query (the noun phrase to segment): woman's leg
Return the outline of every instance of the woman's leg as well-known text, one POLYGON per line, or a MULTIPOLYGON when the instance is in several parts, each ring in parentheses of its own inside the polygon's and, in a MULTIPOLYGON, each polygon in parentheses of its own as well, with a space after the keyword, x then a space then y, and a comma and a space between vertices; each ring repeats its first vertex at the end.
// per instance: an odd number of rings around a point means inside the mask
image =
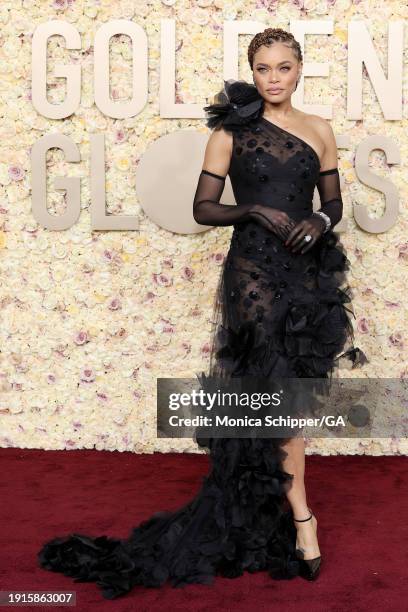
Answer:
MULTIPOLYGON (((309 517, 310 513, 308 509, 304 479, 305 467, 305 446, 303 437, 299 437, 289 439, 281 446, 287 455, 282 462, 282 466, 285 471, 293 475, 293 478, 288 488, 287 497, 293 512, 294 519, 304 519, 309 517)), ((311 520, 303 522, 294 522, 297 532, 297 548, 303 549, 304 555, 304 559, 311 559, 320 556, 320 552, 317 539, 317 519, 313 516, 311 520)))

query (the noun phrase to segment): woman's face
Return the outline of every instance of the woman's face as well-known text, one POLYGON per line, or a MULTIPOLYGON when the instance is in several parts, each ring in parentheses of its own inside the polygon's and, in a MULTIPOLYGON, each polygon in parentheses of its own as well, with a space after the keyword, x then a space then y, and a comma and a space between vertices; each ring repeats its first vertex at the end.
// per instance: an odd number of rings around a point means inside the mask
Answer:
POLYGON ((296 58, 292 49, 280 42, 273 42, 269 48, 263 45, 256 51, 253 60, 253 75, 254 81, 259 93, 266 101, 273 102, 280 102, 290 97, 296 86, 296 82, 300 76, 302 65, 296 58))

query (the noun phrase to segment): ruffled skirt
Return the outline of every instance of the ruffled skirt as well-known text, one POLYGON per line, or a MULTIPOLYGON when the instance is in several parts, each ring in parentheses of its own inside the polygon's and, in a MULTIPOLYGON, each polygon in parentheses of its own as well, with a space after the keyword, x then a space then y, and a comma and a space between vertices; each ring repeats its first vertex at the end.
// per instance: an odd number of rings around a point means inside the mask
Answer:
MULTIPOLYGON (((296 531, 286 497, 293 478, 283 467, 286 440, 275 438, 197 438, 196 442, 209 453, 210 469, 199 491, 190 502, 176 511, 160 511, 133 529, 125 540, 75 533, 46 542, 38 553, 39 566, 74 578, 75 582, 92 581, 98 585, 104 598, 115 599, 138 585, 158 587, 168 581, 176 587, 194 583, 210 584, 216 575, 234 578, 245 572, 267 571, 273 579, 292 579, 300 573, 295 553, 296 531)), ((328 232, 304 255, 288 253, 280 240, 270 233, 264 236, 260 246, 251 247, 251 233, 256 230, 248 223, 235 227, 230 249, 223 265, 214 303, 212 342, 209 371, 198 376, 201 382, 212 376, 226 379, 240 376, 330 378, 345 359, 354 368, 368 361, 364 353, 354 345, 350 288, 344 285, 349 264, 345 251, 336 234, 328 232)))

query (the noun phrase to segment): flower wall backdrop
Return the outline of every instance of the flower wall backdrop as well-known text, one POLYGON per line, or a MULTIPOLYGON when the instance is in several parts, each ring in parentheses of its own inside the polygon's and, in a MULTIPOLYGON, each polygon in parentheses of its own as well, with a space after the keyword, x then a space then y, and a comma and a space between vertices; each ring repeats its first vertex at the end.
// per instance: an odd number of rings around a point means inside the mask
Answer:
MULTIPOLYGON (((407 119, 385 122, 369 80, 364 81, 364 121, 346 120, 347 23, 353 19, 366 19, 382 61, 386 56, 386 21, 408 17, 408 9, 400 0, 387 2, 234 0, 169 0, 133 1, 26 0, 0 3, 0 68, 1 72, 0 149, 0 447, 60 449, 90 448, 138 452, 199 450, 191 440, 161 440, 156 438, 156 377, 192 377, 207 366, 213 298, 221 264, 227 251, 232 227, 217 228, 195 235, 172 234, 151 222, 141 209, 134 192, 134 171, 147 146, 163 134, 188 127, 209 134, 203 119, 159 119, 160 19, 173 18, 177 20, 176 102, 208 104, 222 85, 223 20, 255 19, 269 26, 289 28, 290 19, 334 19, 335 29, 328 45, 322 48, 320 36, 308 35, 305 52, 306 61, 334 61, 329 77, 305 80, 305 102, 332 103, 336 110, 332 125, 335 133, 348 133, 353 146, 372 132, 386 133, 400 146, 401 164, 389 168, 381 151, 372 152, 369 163, 378 175, 389 177, 399 190, 401 207, 397 225, 383 235, 362 232, 351 218, 351 201, 366 203, 372 216, 381 216, 385 199, 355 179, 352 148, 341 151, 339 166, 346 183, 343 195, 350 230, 341 236, 351 262, 349 281, 354 293, 356 341, 368 355, 371 363, 355 376, 407 378, 405 298, 408 254, 407 229, 407 119), (149 101, 141 114, 121 121, 104 116, 93 103, 93 37, 101 23, 120 18, 133 20, 145 29, 149 43, 149 101), (50 120, 38 115, 31 103, 31 37, 37 24, 59 18, 75 25, 82 37, 82 50, 68 52, 61 37, 53 36, 48 45, 50 71, 55 63, 81 62, 83 73, 80 110, 65 120, 50 120), (31 213, 30 148, 39 137, 54 130, 67 135, 80 147, 82 163, 68 166, 61 151, 53 149, 47 157, 49 211, 59 215, 64 208, 64 197, 52 188, 54 177, 65 173, 81 177, 81 217, 69 231, 51 232, 39 226, 31 213), (105 132, 107 209, 110 213, 139 215, 139 231, 90 231, 89 134, 105 132)), ((407 454, 407 440, 391 439, 308 440, 308 453, 407 454)), ((127 36, 115 36, 111 42, 111 94, 114 99, 127 98, 130 88, 130 45, 127 36)), ((65 94, 64 79, 48 78, 48 100, 61 103, 65 94)), ((245 52, 252 36, 240 36, 240 78, 252 79, 245 52)), ((404 102, 408 91, 404 82, 404 102)))

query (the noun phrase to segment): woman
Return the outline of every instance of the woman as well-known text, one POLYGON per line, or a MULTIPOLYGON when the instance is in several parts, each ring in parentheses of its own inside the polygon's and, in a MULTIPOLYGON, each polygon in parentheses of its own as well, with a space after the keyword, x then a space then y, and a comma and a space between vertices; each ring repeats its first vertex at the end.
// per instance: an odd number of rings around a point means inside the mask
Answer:
MULTIPOLYGON (((291 97, 301 75, 302 56, 299 44, 284 30, 269 28, 255 36, 248 47, 248 59, 253 72, 254 86, 242 81, 227 82, 216 103, 205 108, 210 114, 207 125, 215 131, 210 135, 193 205, 193 216, 200 225, 234 226, 230 248, 222 269, 214 307, 214 329, 209 374, 226 378, 253 374, 268 379, 275 377, 330 378, 342 358, 350 359, 354 367, 368 360, 361 350, 353 346, 353 328, 345 304, 351 302, 351 290, 340 288, 349 264, 343 248, 332 230, 343 216, 335 140, 331 127, 325 120, 292 108, 291 97), (219 204, 227 172, 230 176, 237 206, 219 204), (321 209, 313 213, 312 198, 316 184, 321 198, 321 209)), ((161 586, 168 578, 175 587, 195 582, 211 584, 216 574, 232 577, 266 569, 273 578, 292 578, 299 575, 311 580, 318 576, 321 560, 317 537, 317 521, 307 504, 304 482, 304 438, 280 439, 196 439, 210 450, 211 469, 196 497, 179 510, 158 512, 134 529, 126 540, 75 534, 47 542, 38 554, 41 567, 73 577, 78 581, 95 581, 105 598, 112 599, 131 590, 136 585, 161 586)))

